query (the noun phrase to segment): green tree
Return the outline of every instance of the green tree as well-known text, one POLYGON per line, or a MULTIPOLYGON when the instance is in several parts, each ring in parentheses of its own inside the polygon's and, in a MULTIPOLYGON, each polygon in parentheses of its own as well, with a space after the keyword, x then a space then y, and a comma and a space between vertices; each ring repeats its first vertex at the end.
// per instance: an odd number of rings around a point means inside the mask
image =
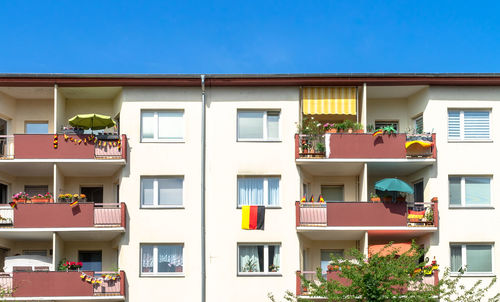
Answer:
MULTIPOLYGON (((308 294, 312 297, 322 297, 328 301, 365 301, 369 302, 392 301, 440 301, 478 302, 483 300, 496 281, 495 277, 487 286, 483 287, 479 280, 474 286, 468 289, 460 283, 463 272, 456 276, 450 276, 449 269, 446 269, 438 284, 423 283, 424 272, 432 273, 432 269, 419 261, 426 251, 420 248, 413 242, 410 250, 399 255, 398 251, 389 244, 380 252, 367 259, 363 253, 355 249, 349 251, 346 258, 338 258, 331 255, 331 268, 336 270, 339 278, 327 280, 318 267, 316 276, 317 281, 308 280, 301 276, 303 287, 308 288, 308 294)), ((309 299, 295 296, 291 292, 287 292, 284 298, 287 301, 310 301, 309 299)), ((500 301, 500 293, 487 301, 500 301)), ((269 297, 271 301, 277 301, 271 293, 269 297)))

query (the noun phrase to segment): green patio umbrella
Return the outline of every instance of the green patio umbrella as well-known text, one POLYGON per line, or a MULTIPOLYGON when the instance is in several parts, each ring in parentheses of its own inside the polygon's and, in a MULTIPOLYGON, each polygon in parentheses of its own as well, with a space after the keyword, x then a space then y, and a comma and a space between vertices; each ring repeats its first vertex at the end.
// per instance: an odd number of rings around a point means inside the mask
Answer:
POLYGON ((395 178, 385 178, 375 183, 375 189, 382 191, 388 191, 403 192, 413 194, 414 192, 410 185, 403 181, 395 178))
POLYGON ((110 116, 103 115, 97 114, 91 113, 93 114, 80 114, 73 117, 69 119, 69 123, 71 126, 86 129, 98 130, 112 127, 116 125, 110 116))

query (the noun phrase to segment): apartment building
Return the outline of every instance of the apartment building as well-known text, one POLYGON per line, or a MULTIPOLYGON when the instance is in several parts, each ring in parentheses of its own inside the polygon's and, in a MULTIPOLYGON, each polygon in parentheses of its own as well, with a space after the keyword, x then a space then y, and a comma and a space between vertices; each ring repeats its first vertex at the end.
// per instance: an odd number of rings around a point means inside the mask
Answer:
MULTIPOLYGON (((336 278, 326 270, 329 254, 343 255, 353 247, 368 255, 392 240, 403 248, 413 240, 429 250, 427 256, 455 272, 467 264, 466 283, 491 279, 500 270, 499 253, 495 248, 498 211, 495 205, 495 155, 499 151, 494 123, 500 102, 500 76, 483 74, 357 74, 261 75, 17 75, 0 74, 0 271, 0 283, 7 301, 164 301, 266 301, 268 292, 279 296, 288 290, 307 297, 298 273, 314 279, 313 272, 320 266, 330 278, 336 278), (411 186, 411 192, 385 202, 370 202, 370 195, 377 192, 375 184, 385 178, 396 178, 411 186), (92 113, 110 116, 117 124, 101 130, 79 130, 68 124, 74 116, 92 113), (302 130, 306 121, 322 124, 355 122, 364 129, 355 133, 313 133, 302 130), (264 206, 264 229, 250 230, 242 228, 244 205, 264 206), (19 192, 44 197, 39 200, 14 195, 19 192), (373 133, 376 128, 394 129, 395 133, 373 133), (317 202, 320 194, 326 202, 317 202)), ((426 280, 433 283, 440 277, 437 271, 426 280)))

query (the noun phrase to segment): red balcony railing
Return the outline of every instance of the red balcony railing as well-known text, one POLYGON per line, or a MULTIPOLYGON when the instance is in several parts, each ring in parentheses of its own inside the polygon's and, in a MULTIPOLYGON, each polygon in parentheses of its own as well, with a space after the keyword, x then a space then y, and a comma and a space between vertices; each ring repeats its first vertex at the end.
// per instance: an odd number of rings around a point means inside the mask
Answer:
MULTIPOLYGON (((99 284, 92 284, 86 281, 81 278, 81 272, 73 271, 67 272, 46 271, 42 272, 22 272, 4 273, 0 274, 0 287, 5 292, 8 297, 20 298, 47 297, 71 297, 78 296, 82 297, 103 296, 125 296, 125 272, 119 271, 119 277, 115 280, 105 280, 99 284)), ((107 272, 93 272, 85 271, 86 275, 98 277, 107 272)))
POLYGON ((296 202, 296 226, 323 227, 343 227, 347 226, 368 227, 378 226, 409 227, 419 227, 421 226, 438 227, 438 209, 437 198, 433 198, 433 202, 344 202, 312 203, 304 203, 296 202))
POLYGON ((72 207, 67 203, 19 203, 13 208, 6 206, 0 207, 0 225, 5 227, 10 226, 17 228, 45 228, 104 227, 126 227, 126 207, 125 203, 103 203, 99 204, 93 203, 80 203, 72 207))
POLYGON ((57 134, 57 149, 54 144, 54 134, 16 134, 14 137, 14 144, 13 153, 10 149, 6 149, 13 154, 9 154, 10 158, 21 159, 126 159, 127 153, 127 139, 126 135, 121 135, 120 140, 91 140, 89 135, 85 134, 77 135, 68 135, 66 140, 63 134, 57 134))
MULTIPOLYGON (((316 271, 297 271, 296 276, 296 296, 306 296, 311 295, 310 291, 311 289, 305 286, 302 281, 301 276, 302 274, 306 280, 311 282, 315 282, 319 284, 316 271)), ((340 271, 334 271, 332 272, 326 272, 324 277, 329 281, 334 280, 338 281, 345 286, 349 285, 352 282, 348 279, 340 277, 340 271)), ((439 282, 438 271, 434 271, 431 275, 427 275, 423 276, 421 282, 425 284, 432 285, 438 285, 439 282)), ((409 290, 416 289, 416 286, 409 286, 408 288, 409 290)))
POLYGON ((328 133, 323 135, 310 135, 296 134, 295 139, 295 150, 296 159, 311 158, 347 158, 351 159, 356 158, 378 158, 391 159, 414 158, 436 158, 436 148, 435 144, 436 140, 435 134, 412 135, 403 133, 399 134, 385 134, 374 136, 372 134, 358 133, 338 133, 332 134, 328 133), (430 147, 425 148, 418 145, 406 148, 406 141, 416 140, 430 143, 430 147))

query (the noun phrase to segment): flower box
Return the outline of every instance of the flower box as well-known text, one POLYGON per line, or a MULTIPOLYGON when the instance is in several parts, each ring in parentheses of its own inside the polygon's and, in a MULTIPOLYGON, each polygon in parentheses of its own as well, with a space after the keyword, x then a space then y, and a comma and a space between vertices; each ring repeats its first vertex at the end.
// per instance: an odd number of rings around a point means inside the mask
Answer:
POLYGON ((52 203, 53 201, 53 199, 49 198, 31 198, 31 202, 34 203, 52 203))

